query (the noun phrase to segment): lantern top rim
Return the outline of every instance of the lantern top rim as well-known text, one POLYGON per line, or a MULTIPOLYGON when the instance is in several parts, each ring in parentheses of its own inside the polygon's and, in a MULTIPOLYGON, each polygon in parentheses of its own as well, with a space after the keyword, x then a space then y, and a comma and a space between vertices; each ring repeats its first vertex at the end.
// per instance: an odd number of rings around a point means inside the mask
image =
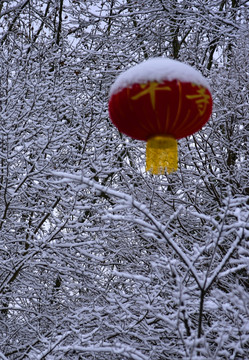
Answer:
POLYGON ((125 88, 130 87, 134 84, 143 84, 152 81, 160 82, 178 80, 182 82, 189 82, 206 87, 209 91, 210 89, 209 84, 203 75, 198 71, 189 65, 183 63, 176 60, 160 57, 152 58, 145 61, 134 66, 123 72, 118 76, 113 84, 110 89, 110 97, 117 93, 125 88))

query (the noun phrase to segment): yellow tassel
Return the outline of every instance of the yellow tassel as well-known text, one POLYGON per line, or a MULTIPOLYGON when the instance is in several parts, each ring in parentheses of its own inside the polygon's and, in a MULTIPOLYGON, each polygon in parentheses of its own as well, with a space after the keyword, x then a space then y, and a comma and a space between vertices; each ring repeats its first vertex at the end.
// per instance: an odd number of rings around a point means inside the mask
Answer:
POLYGON ((151 138, 147 141, 146 156, 146 171, 150 171, 153 174, 159 175, 160 174, 165 174, 165 170, 169 173, 173 172, 177 170, 178 157, 177 148, 177 141, 173 137, 167 136, 156 136, 151 138))

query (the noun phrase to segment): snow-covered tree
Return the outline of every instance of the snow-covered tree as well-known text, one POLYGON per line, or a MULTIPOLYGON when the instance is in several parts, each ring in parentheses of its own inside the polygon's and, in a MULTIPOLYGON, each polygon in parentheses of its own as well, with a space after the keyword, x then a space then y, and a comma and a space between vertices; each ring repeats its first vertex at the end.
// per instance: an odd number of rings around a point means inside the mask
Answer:
POLYGON ((0 310, 0 358, 9 360, 102 359, 154 359, 249 359, 248 225, 249 219, 248 136, 249 127, 248 94, 248 23, 249 1, 223 0, 213 2, 202 0, 150 0, 146 1, 114 0, 109 1, 93 0, 12 0, 0 2, 0 310), (129 67, 153 56, 162 56, 180 60, 201 71, 207 78, 212 90, 214 104, 212 118, 198 134, 179 141, 180 158, 179 169, 176 173, 157 177, 144 171, 145 144, 122 135, 111 124, 108 115, 108 96, 110 87, 117 75, 129 67))

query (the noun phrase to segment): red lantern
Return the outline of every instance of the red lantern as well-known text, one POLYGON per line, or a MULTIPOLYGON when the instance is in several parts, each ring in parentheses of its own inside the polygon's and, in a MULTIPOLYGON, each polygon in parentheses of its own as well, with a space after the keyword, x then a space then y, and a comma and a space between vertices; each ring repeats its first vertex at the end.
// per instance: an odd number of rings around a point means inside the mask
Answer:
POLYGON ((149 60, 134 67, 128 70, 119 76, 111 88, 109 104, 109 111, 110 117, 114 125, 123 133, 135 139, 147 141, 146 160, 146 169, 155 174, 163 174, 166 168, 169 173, 177 170, 177 140, 192 134, 201 129, 208 120, 211 114, 212 108, 212 99, 207 82, 200 73, 189 66, 178 62, 178 61, 161 58, 158 58, 149 60))

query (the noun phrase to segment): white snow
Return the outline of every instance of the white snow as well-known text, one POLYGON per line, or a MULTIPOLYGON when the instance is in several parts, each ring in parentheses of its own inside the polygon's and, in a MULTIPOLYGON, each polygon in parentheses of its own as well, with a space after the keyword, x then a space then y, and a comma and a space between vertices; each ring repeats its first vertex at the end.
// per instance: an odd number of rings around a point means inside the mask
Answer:
POLYGON ((208 81, 203 77, 201 73, 189 65, 180 62, 175 60, 164 58, 152 58, 132 67, 119 75, 111 87, 110 92, 110 96, 118 92, 127 87, 131 86, 136 83, 141 84, 151 81, 161 82, 166 80, 170 81, 174 80, 178 80, 182 82, 189 82, 204 86, 209 89, 208 81))

